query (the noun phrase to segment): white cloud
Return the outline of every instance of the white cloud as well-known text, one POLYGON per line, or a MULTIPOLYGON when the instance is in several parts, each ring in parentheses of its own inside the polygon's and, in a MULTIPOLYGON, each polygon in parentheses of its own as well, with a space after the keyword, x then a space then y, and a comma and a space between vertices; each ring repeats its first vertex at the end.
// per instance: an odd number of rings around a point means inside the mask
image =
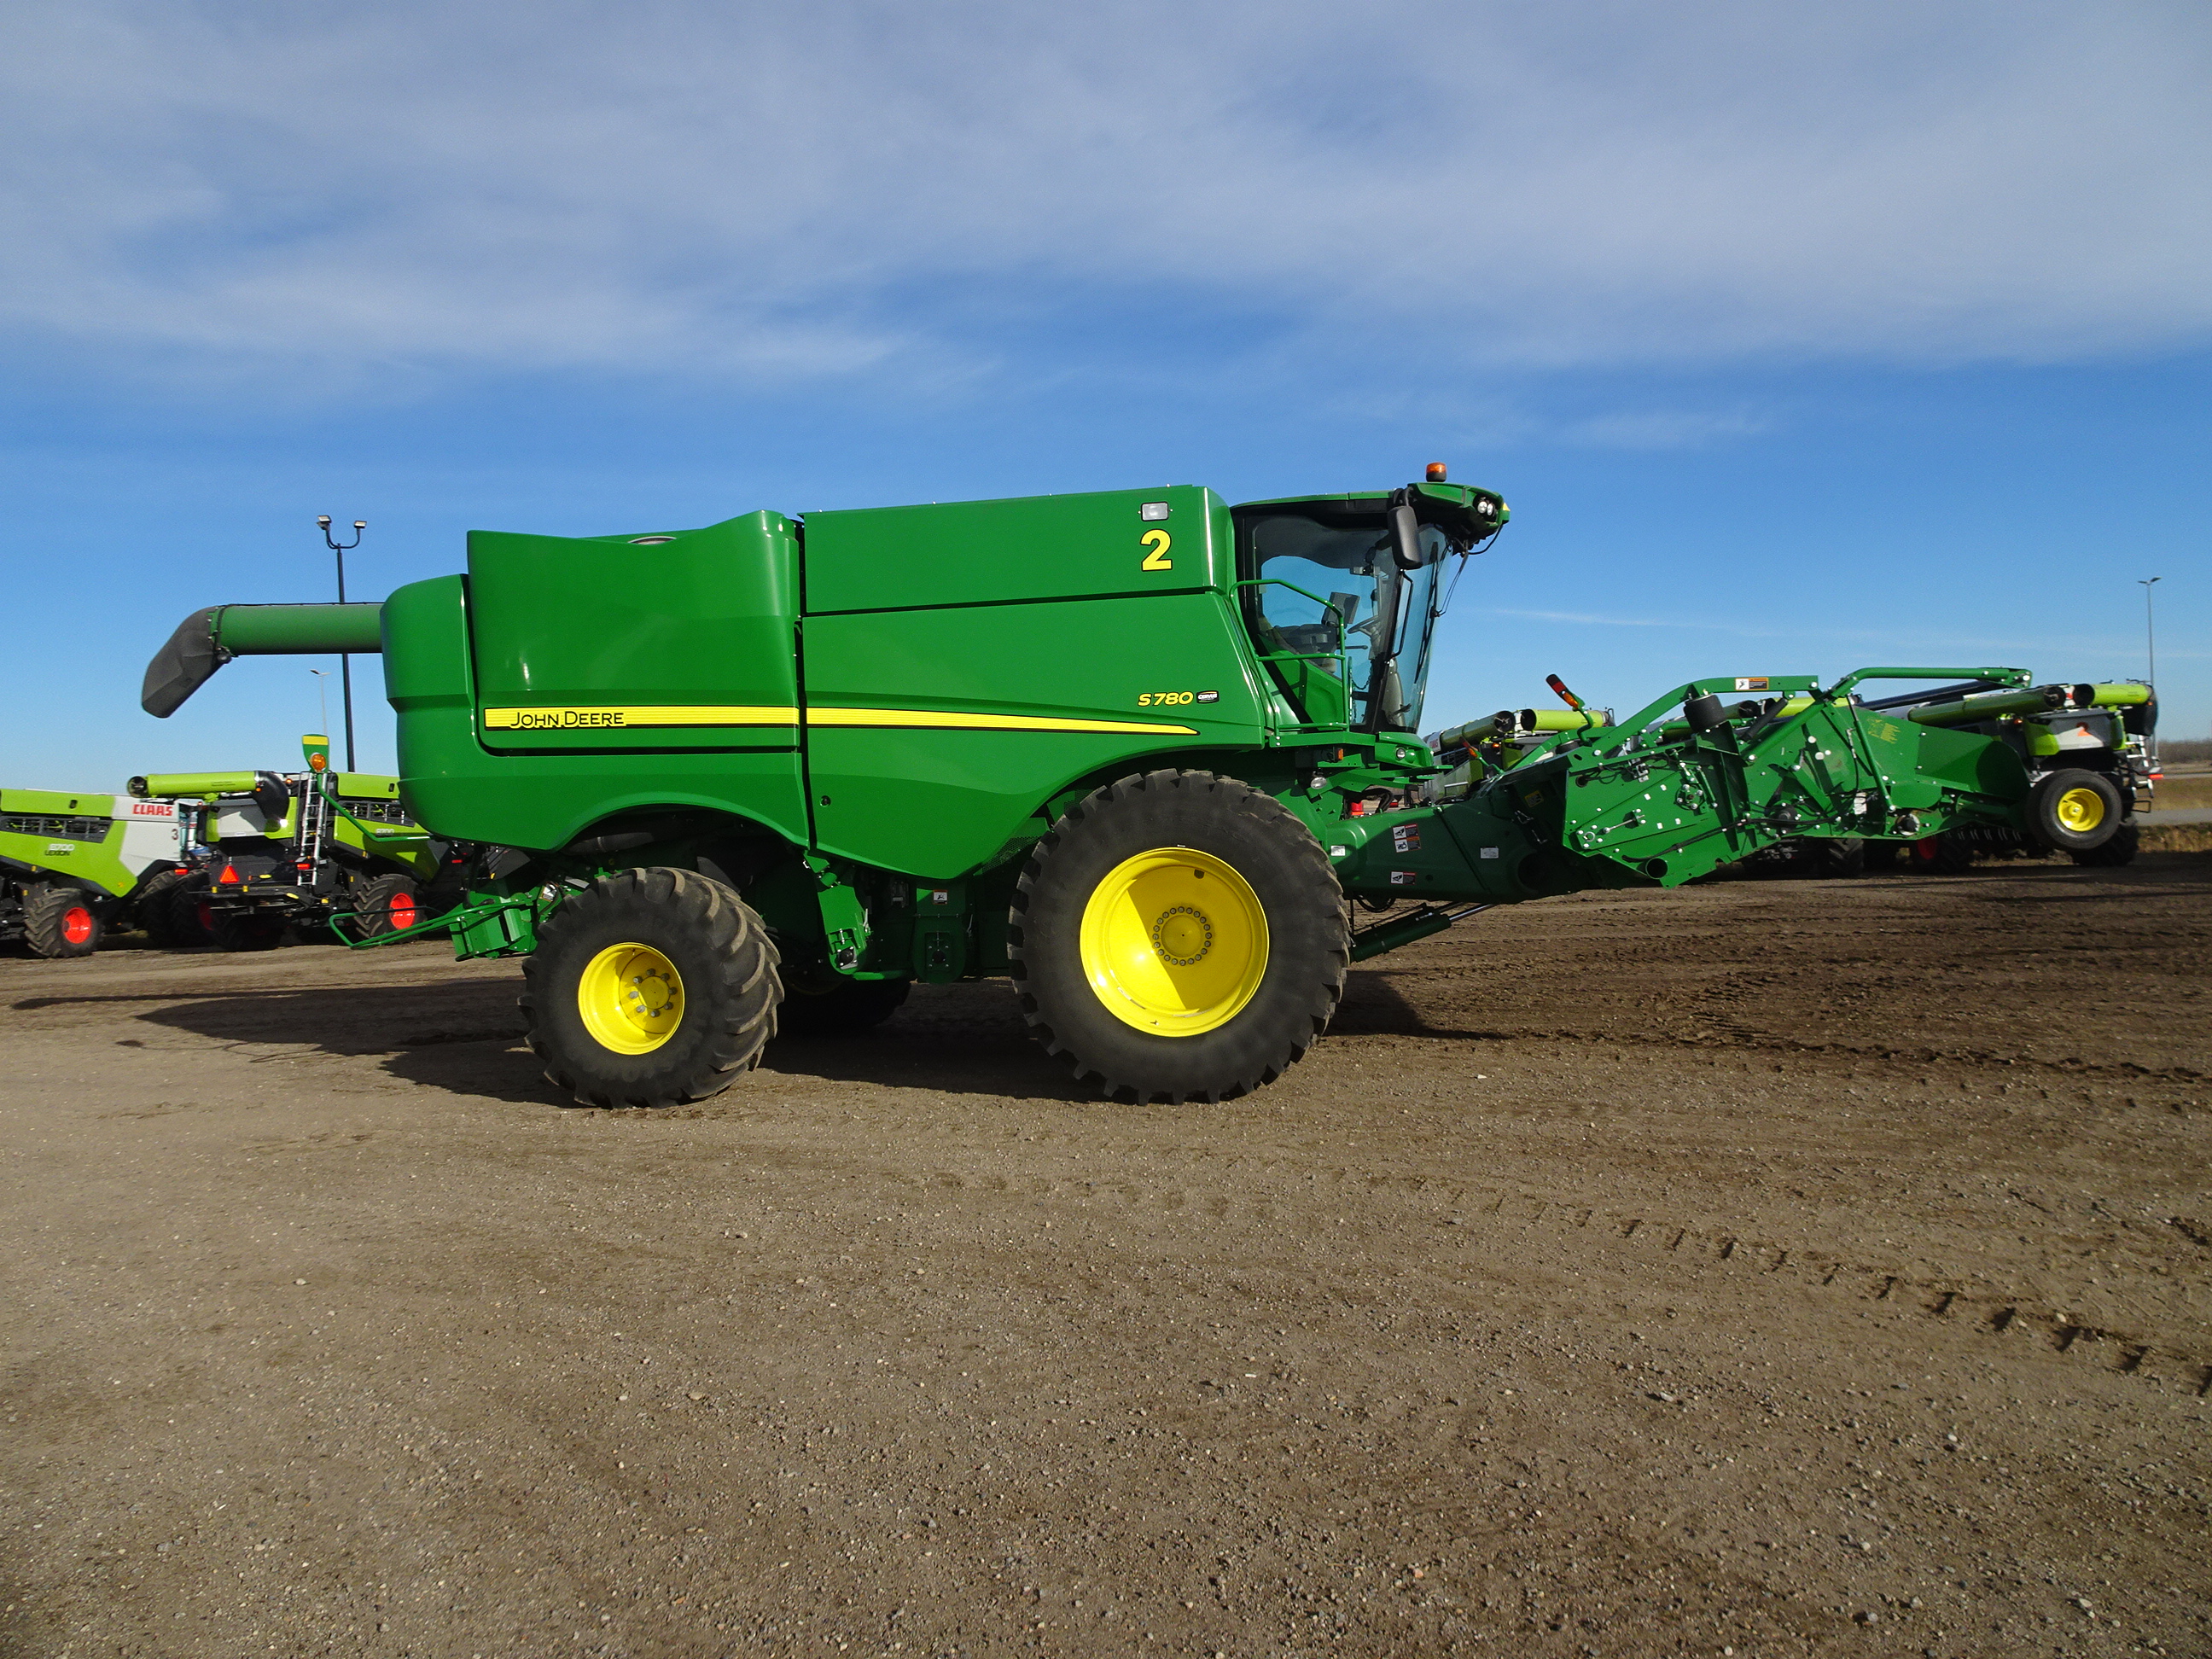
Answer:
MULTIPOLYGON (((1453 340, 1469 361, 1559 364, 1697 362, 1761 353, 1929 361, 2087 358, 2201 344, 2212 328, 2212 14, 2194 4, 1651 8, 1623 4, 1143 6, 594 5, 319 7, 17 0, 0 65, 0 308, 19 336, 260 362, 677 370, 760 382, 885 371, 961 374, 989 353, 992 311, 1059 319, 1249 311, 1299 349, 1453 340)), ((1662 445, 1696 440, 1655 416, 1589 441, 1662 445)))

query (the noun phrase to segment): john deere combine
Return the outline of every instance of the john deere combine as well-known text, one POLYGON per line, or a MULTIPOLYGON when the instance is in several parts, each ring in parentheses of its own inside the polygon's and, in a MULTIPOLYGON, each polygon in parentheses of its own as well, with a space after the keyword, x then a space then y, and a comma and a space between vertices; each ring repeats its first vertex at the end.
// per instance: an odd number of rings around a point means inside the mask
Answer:
POLYGON ((85 957, 97 950, 105 933, 143 925, 158 943, 169 943, 167 902, 172 889, 185 878, 185 840, 175 805, 100 794, 21 789, 0 789, 0 941, 20 941, 36 954, 49 957, 85 957))
MULTIPOLYGON (((2154 768, 2147 747, 2158 718, 2154 690, 2144 683, 2046 684, 2023 688, 1979 682, 1888 698, 1870 706, 1925 726, 1981 735, 2002 743, 2020 758, 2034 787, 2054 801, 2052 824, 1964 823, 1920 839, 1904 850, 1916 869, 1941 873, 1961 873, 1978 857, 2065 852, 2080 865, 2117 866, 2131 862, 2140 847, 2136 813, 2149 805, 2154 768)), ((1893 863, 1900 849, 1886 845, 1874 850, 1876 863, 1893 863)))
POLYGON ((1619 724, 1571 731, 1456 799, 1408 805, 1409 791, 1443 769, 1416 734, 1445 571, 1494 538, 1509 516, 1496 494, 1447 483, 1441 470, 1399 489, 1230 504, 1197 487, 731 520, 706 528, 580 538, 472 532, 465 573, 407 585, 380 605, 217 606, 191 616, 148 669, 143 706, 165 716, 233 655, 380 649, 398 730, 402 799, 434 835, 514 848, 446 920, 462 956, 524 955, 529 1038, 556 1085, 586 1103, 655 1105, 710 1095, 756 1062, 784 1006, 817 1025, 880 1020, 914 982, 1009 975, 1037 1039, 1110 1091, 1134 1098, 1220 1098, 1270 1082, 1301 1056, 1329 1021, 1351 963, 1428 936, 1484 907, 1596 886, 1674 885, 1790 836, 1919 837, 1972 823, 2041 830, 2057 807, 2003 742, 1860 708, 1855 689, 1885 678, 2024 684, 2003 667, 1865 669, 1825 687, 1809 678, 1737 674, 1682 684, 1619 724), (1405 903, 1355 932, 1346 900, 1405 903))
POLYGON ((441 872, 445 849, 404 816, 395 777, 329 772, 327 738, 310 736, 302 739, 308 769, 290 775, 264 772, 159 774, 131 778, 128 788, 142 803, 196 802, 206 852, 204 866, 171 896, 171 932, 181 936, 198 931, 228 951, 275 947, 289 925, 326 937, 330 923, 341 921, 356 939, 410 929, 426 918, 425 895, 441 872))

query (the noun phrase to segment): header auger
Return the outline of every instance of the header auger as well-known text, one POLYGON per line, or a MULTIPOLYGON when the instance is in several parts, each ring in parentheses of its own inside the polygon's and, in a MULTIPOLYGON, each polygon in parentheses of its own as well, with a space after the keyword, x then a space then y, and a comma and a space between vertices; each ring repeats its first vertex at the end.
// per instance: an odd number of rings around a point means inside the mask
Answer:
POLYGON ((443 926, 462 955, 527 955, 529 1038, 556 1085, 590 1103, 655 1105, 710 1095, 754 1064, 776 1026, 854 1030, 884 1019, 914 983, 1008 976, 1038 1040, 1119 1097, 1218 1099, 1268 1083, 1328 1026, 1351 962, 1433 933, 1476 908, 1595 886, 1674 885, 1786 836, 1917 837, 1977 822, 2045 834, 2051 799, 2000 741, 1864 708, 1853 688, 1881 678, 1961 679, 1975 691, 2025 684, 2015 669, 1868 668, 1826 688, 1810 679, 1741 675, 1687 683, 1617 726, 1577 714, 1532 753, 1451 800, 1415 799, 1447 766, 1416 734, 1448 567, 1487 547, 1510 515, 1497 495, 1441 480, 1395 489, 1231 505, 1196 487, 732 520, 702 529, 576 539, 472 532, 466 573, 408 585, 380 606, 221 606, 193 614, 148 672, 145 707, 165 714, 232 656, 381 647, 408 811, 432 835, 502 847, 443 926), (1349 900, 1383 915, 1355 932, 1349 900))

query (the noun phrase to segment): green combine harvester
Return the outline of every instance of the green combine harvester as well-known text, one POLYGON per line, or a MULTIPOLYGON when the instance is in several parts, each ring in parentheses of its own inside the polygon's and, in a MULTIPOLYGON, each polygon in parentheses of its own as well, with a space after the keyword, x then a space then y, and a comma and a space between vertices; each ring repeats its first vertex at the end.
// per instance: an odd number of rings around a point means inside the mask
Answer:
POLYGON ((1197 487, 734 519, 703 528, 578 538, 473 532, 465 573, 406 585, 379 605, 216 605, 188 617, 147 670, 143 706, 166 716, 233 656, 381 650, 408 810, 433 835, 506 848, 447 918, 460 957, 524 957, 528 1037, 556 1085, 589 1104, 653 1106, 710 1096, 755 1064, 779 1024, 850 1030, 884 1018, 914 983, 1009 976, 1037 1040, 1117 1097, 1217 1100, 1276 1079, 1327 1028, 1352 963, 1414 942, 1487 907, 1595 887, 1674 886, 1786 837, 1922 837, 1972 823, 2077 836, 2059 814, 2072 773, 2035 782, 2003 742, 1860 708, 1856 688, 1885 679, 2026 683, 2002 667, 1863 669, 1826 687, 1807 678, 1736 674, 1680 685, 1621 722, 1571 732, 1455 800, 1410 801, 1443 769, 1417 733, 1444 576, 1506 524, 1506 503, 1436 469, 1403 489, 1231 504, 1197 487), (1395 908, 1356 929, 1348 900, 1395 908))
POLYGON ((301 740, 308 769, 293 775, 248 771, 150 775, 131 779, 129 793, 143 803, 195 802, 206 853, 202 866, 171 894, 170 933, 190 943, 210 939, 228 951, 273 949, 292 927, 312 937, 326 936, 335 922, 356 939, 408 931, 429 919, 428 894, 442 873, 448 851, 409 819, 399 804, 398 778, 329 771, 327 738, 311 734, 301 740))
POLYGON ((175 889, 188 878, 183 818, 175 805, 103 794, 0 788, 0 942, 19 942, 38 956, 54 958, 90 956, 108 933, 143 926, 157 944, 170 944, 169 903, 175 889))

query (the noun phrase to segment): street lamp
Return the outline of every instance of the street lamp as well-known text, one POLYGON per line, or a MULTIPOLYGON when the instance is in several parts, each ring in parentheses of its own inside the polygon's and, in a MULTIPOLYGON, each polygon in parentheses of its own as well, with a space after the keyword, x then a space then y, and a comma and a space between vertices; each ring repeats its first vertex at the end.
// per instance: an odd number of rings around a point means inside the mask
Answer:
POLYGON ((2154 689, 2156 683, 2154 610, 2152 588, 2163 578, 2137 579, 2146 590, 2146 623, 2148 680, 2154 689))
MULTIPOLYGON (((358 545, 366 526, 365 521, 353 521, 356 534, 352 542, 340 544, 331 536, 331 517, 320 514, 316 521, 325 535, 326 544, 337 557, 337 597, 341 605, 346 601, 343 572, 343 552, 358 545)), ((346 746, 346 769, 349 772, 356 770, 354 726, 350 692, 349 654, 341 653, 342 692, 346 746)))

